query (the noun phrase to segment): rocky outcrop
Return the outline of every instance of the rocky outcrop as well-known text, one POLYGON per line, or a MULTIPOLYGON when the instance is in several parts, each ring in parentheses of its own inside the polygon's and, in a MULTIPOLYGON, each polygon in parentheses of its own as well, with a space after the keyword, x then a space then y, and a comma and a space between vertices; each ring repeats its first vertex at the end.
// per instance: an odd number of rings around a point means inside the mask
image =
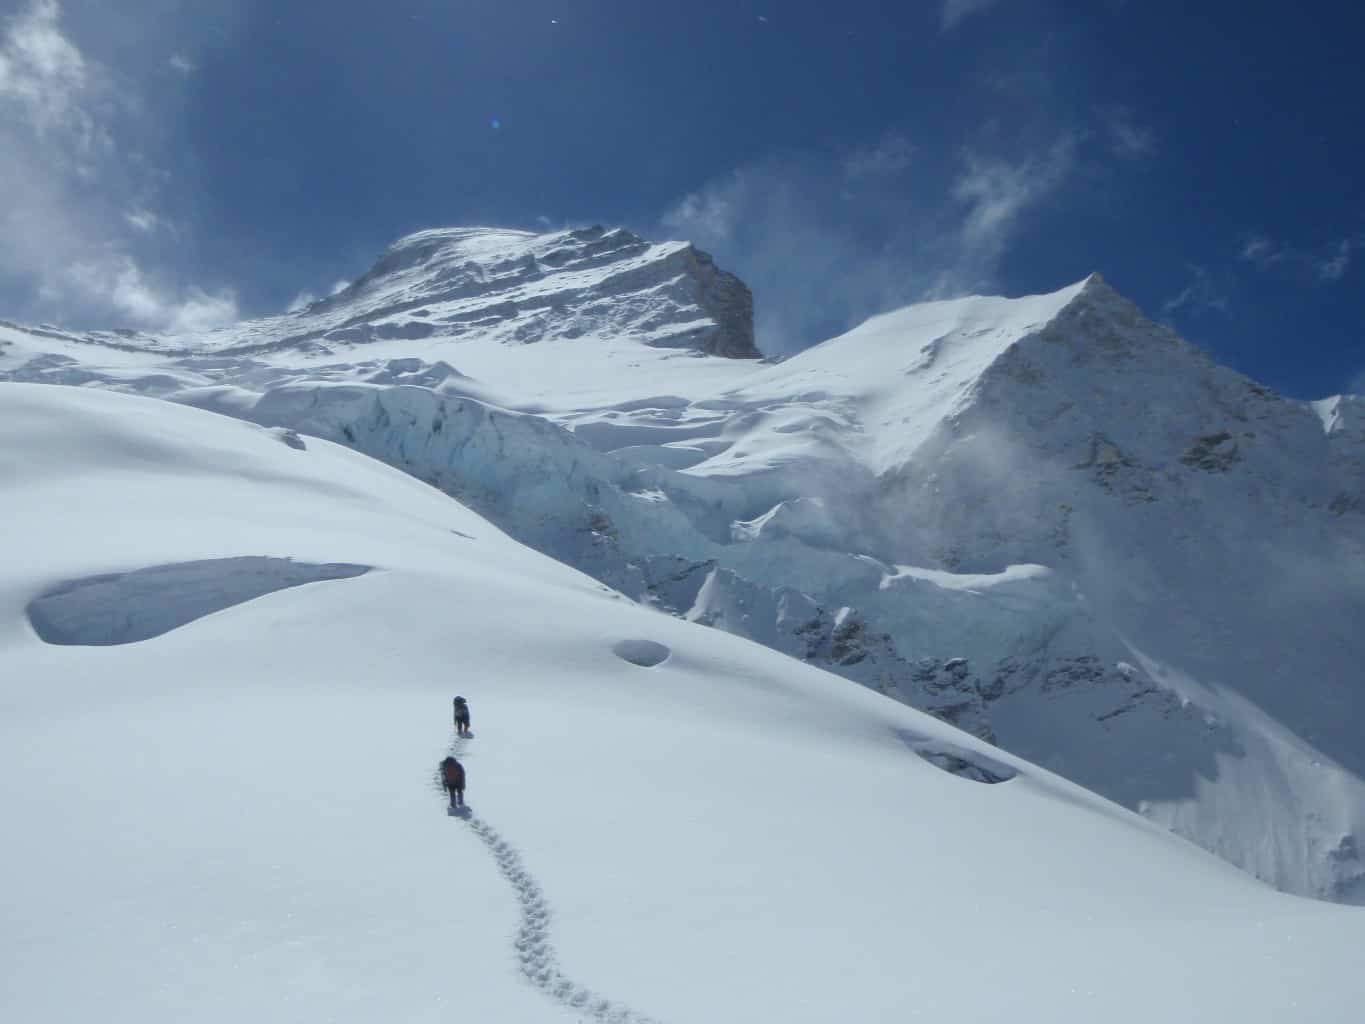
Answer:
POLYGON ((624 229, 595 226, 544 234, 488 228, 433 229, 412 234, 394 243, 368 272, 349 287, 294 314, 239 325, 221 352, 260 351, 312 343, 338 348, 362 345, 379 340, 442 337, 488 338, 520 345, 585 338, 632 339, 651 346, 688 348, 727 358, 755 359, 761 356, 754 343, 752 296, 740 278, 717 267, 712 257, 685 242, 650 242, 624 229))
POLYGON ((752 293, 736 275, 720 269, 709 254, 689 246, 682 252, 685 278, 693 288, 697 305, 714 321, 714 326, 701 334, 700 349, 706 353, 731 358, 761 358, 754 340, 752 293))

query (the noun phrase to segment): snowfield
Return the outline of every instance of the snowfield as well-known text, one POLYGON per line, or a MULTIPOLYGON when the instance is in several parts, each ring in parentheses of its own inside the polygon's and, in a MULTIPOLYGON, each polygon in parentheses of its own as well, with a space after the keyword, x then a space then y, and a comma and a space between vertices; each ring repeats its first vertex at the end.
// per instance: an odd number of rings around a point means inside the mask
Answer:
MULTIPOLYGON (((1357 1022, 1365 1004, 1365 911, 1281 894, 1152 824, 1052 774, 902 704, 746 640, 648 609, 514 541, 454 500, 410 476, 325 440, 295 437, 183 406, 101 390, 2 384, 4 529, 0 534, 0 791, 5 809, 0 1018, 9 1021, 629 1021, 669 1024, 770 1021, 1357 1022), (451 746, 450 697, 471 699, 474 738, 462 742, 471 816, 449 818, 433 769, 451 746), (179 622, 151 637, 67 628, 63 643, 46 643, 34 629, 53 593, 85 593, 68 622, 179 622), (213 571, 227 581, 213 610, 203 602, 213 571)), ((1033 570, 1023 566, 971 588, 1023 586, 1033 570)), ((891 585, 943 585, 896 567, 891 585)))
MULTIPOLYGON (((1365 748, 1360 741, 1365 608, 1365 398, 1340 396, 1310 403, 1288 399, 1212 361, 1093 276, 1046 296, 961 298, 895 309, 780 363, 754 358, 748 289, 684 242, 649 243, 625 231, 589 228, 547 234, 455 227, 400 238, 353 286, 306 309, 192 336, 0 325, 0 380, 121 391, 221 413, 274 430, 278 446, 340 443, 432 485, 522 543, 651 608, 754 641, 929 713, 1122 804, 1287 892, 1365 904, 1365 748)), ((176 617, 138 611, 136 624, 108 617, 98 595, 189 583, 197 567, 154 558, 102 572, 127 575, 78 587, 35 608, 34 626, 112 632, 157 628, 176 617)), ((365 590, 388 578, 379 563, 348 554, 230 550, 213 559, 295 558, 285 574, 301 580, 331 563, 376 567, 362 577, 303 588, 365 590)), ((212 577, 235 594, 274 583, 279 565, 246 561, 212 577)), ((214 591, 178 601, 188 611, 214 591)))

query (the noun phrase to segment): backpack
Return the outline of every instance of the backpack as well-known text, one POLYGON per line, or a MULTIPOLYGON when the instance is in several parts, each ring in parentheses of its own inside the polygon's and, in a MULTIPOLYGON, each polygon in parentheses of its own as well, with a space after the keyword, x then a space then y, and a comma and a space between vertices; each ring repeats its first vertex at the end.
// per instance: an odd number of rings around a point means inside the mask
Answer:
POLYGON ((447 758, 441 763, 441 767, 444 784, 447 788, 463 789, 465 782, 465 771, 458 761, 453 758, 447 758))
POLYGON ((469 710, 467 702, 461 696, 454 699, 454 711, 457 719, 469 719, 469 710))

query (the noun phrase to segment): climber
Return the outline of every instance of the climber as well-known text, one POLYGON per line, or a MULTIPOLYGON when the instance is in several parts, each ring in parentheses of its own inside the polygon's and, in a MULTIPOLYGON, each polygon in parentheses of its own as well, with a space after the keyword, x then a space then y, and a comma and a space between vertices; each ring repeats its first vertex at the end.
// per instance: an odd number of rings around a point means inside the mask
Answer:
POLYGON ((452 756, 448 756, 441 763, 440 768, 444 788, 449 792, 450 804, 452 809, 463 807, 466 778, 465 770, 461 763, 452 756))

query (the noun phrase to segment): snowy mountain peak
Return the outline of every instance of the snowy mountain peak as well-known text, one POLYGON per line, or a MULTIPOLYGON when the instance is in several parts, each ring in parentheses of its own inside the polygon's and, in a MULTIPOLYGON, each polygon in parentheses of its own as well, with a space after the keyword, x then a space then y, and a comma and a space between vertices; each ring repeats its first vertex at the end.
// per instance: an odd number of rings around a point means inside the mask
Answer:
MULTIPOLYGON (((542 234, 471 227, 422 231, 399 240, 353 286, 305 310, 186 339, 0 327, 0 379, 128 390, 268 426, 287 451, 331 440, 386 462, 470 505, 515 537, 656 609, 744 636, 867 685, 1058 770, 1176 830, 1286 890, 1365 903, 1365 764, 1358 738, 1360 620, 1365 614, 1365 400, 1343 397, 1310 404, 1287 399, 1206 357, 1093 275, 1050 294, 1012 298, 972 296, 895 309, 779 363, 695 356, 753 354, 748 290, 690 246, 598 227, 542 234), (1295 841, 1268 846, 1267 832, 1295 841)), ((316 564, 380 562, 319 551, 316 564)))
POLYGON ((683 349, 733 359, 758 359, 762 355, 754 344, 752 293, 738 277, 717 267, 711 256, 684 241, 650 242, 625 229, 596 226, 546 233, 483 227, 456 227, 417 231, 391 244, 368 272, 331 296, 284 314, 255 319, 207 332, 164 336, 135 331, 71 331, 0 324, 34 337, 125 350, 182 356, 259 354, 294 350, 309 357, 331 357, 360 346, 372 349, 377 342, 480 341, 502 346, 593 339, 661 349, 683 349))
POLYGON ((1178 340, 1174 332, 1151 320, 1133 303, 1113 288, 1098 272, 1091 274, 1076 285, 1054 294, 1067 297, 1043 333, 1047 340, 1058 341, 1064 340, 1117 353, 1133 345, 1168 344, 1178 340))
POLYGON ((710 256, 681 241, 649 242, 626 229, 595 226, 540 234, 510 229, 456 227, 420 231, 395 241, 368 272, 337 294, 284 317, 269 318, 221 334, 216 347, 233 348, 274 344, 284 346, 307 344, 346 345, 393 339, 476 336, 516 344, 595 337, 626 338, 654 347, 685 348, 729 358, 759 358, 753 337, 752 299, 748 288, 734 275, 719 269, 710 256))

